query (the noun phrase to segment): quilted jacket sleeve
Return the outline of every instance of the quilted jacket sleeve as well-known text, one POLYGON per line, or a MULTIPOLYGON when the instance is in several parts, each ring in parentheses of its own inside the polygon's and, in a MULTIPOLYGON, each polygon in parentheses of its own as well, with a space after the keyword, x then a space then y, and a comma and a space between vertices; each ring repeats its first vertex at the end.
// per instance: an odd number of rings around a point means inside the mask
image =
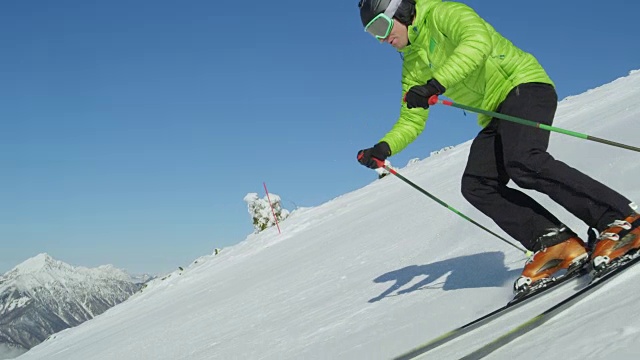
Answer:
POLYGON ((490 55, 492 50, 492 37, 483 20, 476 12, 465 4, 453 2, 444 2, 433 8, 433 21, 441 32, 453 42, 456 46, 452 54, 448 57, 447 61, 434 72, 434 77, 446 88, 454 86, 480 67, 490 55))
POLYGON ((390 147, 392 155, 397 154, 405 148, 421 134, 425 127, 429 110, 420 108, 408 109, 403 101, 404 95, 412 86, 420 84, 410 79, 412 78, 406 74, 407 70, 406 66, 403 66, 401 109, 398 120, 393 127, 380 141, 385 141, 390 147))

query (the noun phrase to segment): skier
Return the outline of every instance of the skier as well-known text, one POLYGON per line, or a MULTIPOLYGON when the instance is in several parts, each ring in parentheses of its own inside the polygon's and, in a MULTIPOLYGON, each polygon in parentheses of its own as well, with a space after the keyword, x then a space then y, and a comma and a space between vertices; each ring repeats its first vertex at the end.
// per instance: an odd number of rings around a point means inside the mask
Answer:
MULTIPOLYGON (((454 101, 496 112, 552 125, 557 105, 557 95, 552 81, 534 56, 513 45, 472 9, 462 3, 437 0, 359 0, 361 20, 365 30, 382 43, 387 43, 403 54, 402 80, 403 102, 397 123, 374 147, 358 151, 358 162, 370 168, 378 168, 375 158, 383 161, 407 147, 424 130, 431 96, 445 94, 454 101)), ((489 217, 502 229, 534 254, 525 264, 521 277, 515 281, 514 290, 519 291, 562 270, 573 271, 588 262, 589 254, 585 242, 539 203, 521 191, 506 186, 510 179, 519 187, 544 193, 571 213, 599 232, 591 256, 592 265, 598 269, 623 255, 640 247, 640 216, 636 211, 637 207, 626 197, 551 156, 547 151, 550 133, 541 129, 533 129, 515 123, 479 115, 479 123, 482 129, 473 140, 461 183, 461 191, 466 200, 489 217)))

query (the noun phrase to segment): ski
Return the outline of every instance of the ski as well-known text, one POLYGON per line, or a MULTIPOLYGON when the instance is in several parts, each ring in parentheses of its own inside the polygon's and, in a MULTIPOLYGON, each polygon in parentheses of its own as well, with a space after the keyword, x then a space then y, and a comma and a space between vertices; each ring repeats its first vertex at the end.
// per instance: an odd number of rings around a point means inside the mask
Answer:
POLYGON ((524 322, 515 328, 460 359, 471 360, 480 359, 484 357, 533 329, 537 328, 558 314, 567 309, 598 289, 605 283, 634 265, 640 261, 640 254, 637 253, 625 256, 622 261, 615 264, 609 269, 597 274, 587 286, 579 290, 572 295, 541 313, 524 322))
POLYGON ((559 286, 568 282, 568 280, 573 279, 588 274, 587 266, 557 277, 547 282, 541 287, 537 286, 525 294, 521 294, 517 296, 504 306, 496 310, 448 332, 394 358, 394 360, 404 360, 411 359, 430 351, 471 331, 489 323, 526 303, 530 300, 559 286))

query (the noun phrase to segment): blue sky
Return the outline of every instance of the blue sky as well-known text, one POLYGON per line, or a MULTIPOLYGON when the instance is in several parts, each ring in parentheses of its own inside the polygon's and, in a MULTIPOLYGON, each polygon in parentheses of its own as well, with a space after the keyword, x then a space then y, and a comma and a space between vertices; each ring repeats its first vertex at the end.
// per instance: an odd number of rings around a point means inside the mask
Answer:
MULTIPOLYGON (((355 162, 356 151, 374 144, 394 124, 399 110, 401 58, 390 46, 378 44, 361 29, 356 0, 323 2, 279 1, 214 2, 199 0, 184 2, 151 0, 95 2, 63 0, 55 1, 5 1, 0 3, 0 253, 0 273, 41 251, 75 265, 93 266, 110 263, 134 272, 167 272, 215 249, 238 243, 253 231, 243 197, 250 192, 264 193, 261 183, 266 182, 270 191, 281 196, 285 208, 315 206, 370 183, 376 175, 355 162)), ((640 5, 635 2, 534 1, 494 1, 465 1, 517 45, 535 55, 555 82, 560 98, 575 95, 625 75, 640 67, 636 20, 640 5)), ((390 161, 403 167, 409 159, 427 157, 431 151, 470 140, 478 131, 474 116, 451 108, 434 108, 423 136, 390 161)))

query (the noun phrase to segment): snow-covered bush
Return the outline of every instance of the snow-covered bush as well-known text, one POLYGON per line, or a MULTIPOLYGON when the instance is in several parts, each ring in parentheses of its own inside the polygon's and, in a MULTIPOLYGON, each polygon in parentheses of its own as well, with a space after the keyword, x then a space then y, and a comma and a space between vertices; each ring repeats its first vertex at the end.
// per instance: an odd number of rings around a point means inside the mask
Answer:
POLYGON ((414 165, 420 162, 422 160, 418 158, 412 158, 414 159, 410 159, 407 164, 406 167, 409 167, 414 165))
POLYGON ((439 150, 431 152, 430 155, 431 156, 433 156, 438 155, 447 151, 456 148, 453 146, 448 146, 439 150))
POLYGON ((248 211, 252 218, 255 234, 269 227, 276 225, 276 224, 273 214, 274 211, 278 222, 280 222, 287 218, 290 214, 288 210, 282 208, 281 204, 281 200, 279 196, 275 194, 270 194, 271 204, 273 206, 273 213, 269 203, 268 197, 260 198, 257 193, 249 193, 244 197, 244 201, 248 204, 248 211))

